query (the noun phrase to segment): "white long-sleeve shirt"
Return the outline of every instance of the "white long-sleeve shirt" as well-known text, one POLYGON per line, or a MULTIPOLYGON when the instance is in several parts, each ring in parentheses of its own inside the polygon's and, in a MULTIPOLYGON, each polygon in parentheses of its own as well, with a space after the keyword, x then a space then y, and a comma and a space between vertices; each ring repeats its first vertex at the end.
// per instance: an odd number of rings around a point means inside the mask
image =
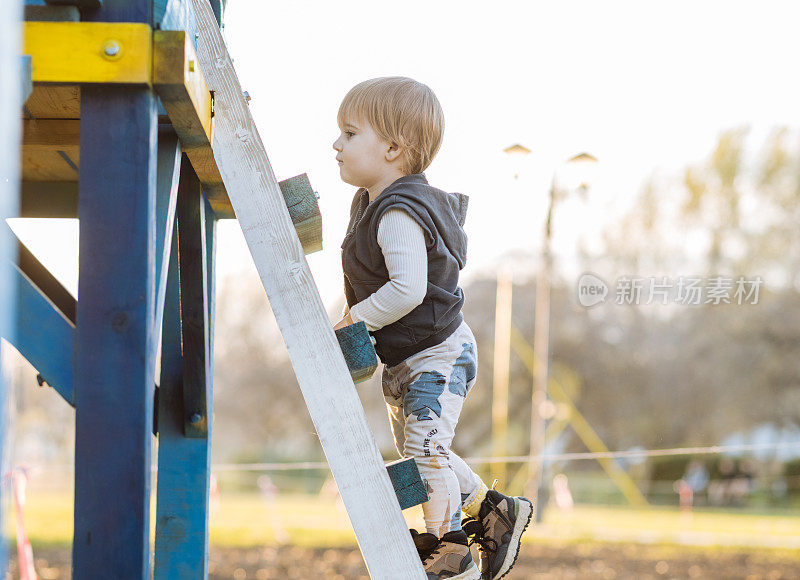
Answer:
POLYGON ((368 330, 373 331, 392 323, 406 315, 422 302, 427 292, 427 271, 428 267, 425 237, 422 227, 403 209, 390 209, 382 216, 378 227, 377 240, 382 251, 390 279, 373 294, 350 308, 349 312, 354 323, 360 321, 364 321, 368 330))

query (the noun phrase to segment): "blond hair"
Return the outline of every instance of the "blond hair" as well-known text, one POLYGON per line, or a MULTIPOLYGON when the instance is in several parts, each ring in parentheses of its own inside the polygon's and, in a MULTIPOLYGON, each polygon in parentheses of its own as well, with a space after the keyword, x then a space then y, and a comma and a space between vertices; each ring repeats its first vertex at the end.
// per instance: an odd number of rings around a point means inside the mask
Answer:
POLYGON ((441 144, 444 128, 444 118, 440 103, 434 93, 427 85, 406 77, 381 77, 361 82, 352 88, 343 99, 336 119, 341 130, 348 121, 366 120, 380 138, 387 142, 398 145, 402 148, 403 158, 401 169, 405 174, 422 173, 430 164, 437 153, 441 144))

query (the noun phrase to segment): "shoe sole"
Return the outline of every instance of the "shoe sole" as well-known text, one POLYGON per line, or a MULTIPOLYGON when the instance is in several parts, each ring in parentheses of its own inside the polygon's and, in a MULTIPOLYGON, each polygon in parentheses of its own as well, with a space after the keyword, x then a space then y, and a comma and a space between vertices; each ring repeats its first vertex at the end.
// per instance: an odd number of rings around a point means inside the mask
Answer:
POLYGON ((474 561, 467 567, 467 570, 456 576, 448 578, 448 580, 480 580, 481 576, 480 572, 477 566, 474 561))
POLYGON ((532 504, 527 498, 515 498, 518 510, 517 518, 505 559, 501 568, 495 576, 491 577, 491 580, 498 580, 506 575, 511 570, 517 559, 521 543, 520 540, 523 533, 529 525, 533 513, 532 504))

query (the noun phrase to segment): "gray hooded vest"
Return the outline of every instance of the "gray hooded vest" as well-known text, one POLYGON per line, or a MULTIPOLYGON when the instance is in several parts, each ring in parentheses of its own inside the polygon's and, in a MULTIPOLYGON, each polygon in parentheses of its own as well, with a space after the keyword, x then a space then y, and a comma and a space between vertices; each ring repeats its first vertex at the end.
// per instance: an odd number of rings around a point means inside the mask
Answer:
POLYGON ((361 188, 356 192, 351 208, 349 228, 342 245, 342 261, 344 276, 345 296, 350 307, 368 297, 389 281, 389 274, 377 239, 378 225, 383 214, 390 209, 403 209, 421 226, 425 236, 428 265, 427 293, 422 303, 397 321, 371 333, 376 339, 376 352, 386 366, 394 366, 414 354, 442 342, 456 330, 463 320, 461 309, 464 301, 463 290, 458 286, 459 272, 466 264, 467 236, 463 228, 469 197, 459 193, 448 193, 429 185, 424 173, 403 176, 391 184, 370 204, 367 189, 361 188))

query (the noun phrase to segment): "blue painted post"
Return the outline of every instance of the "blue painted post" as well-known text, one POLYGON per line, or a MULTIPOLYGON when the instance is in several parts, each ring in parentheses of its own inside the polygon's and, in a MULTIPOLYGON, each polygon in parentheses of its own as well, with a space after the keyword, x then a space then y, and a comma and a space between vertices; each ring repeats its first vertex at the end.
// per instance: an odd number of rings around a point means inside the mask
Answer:
MULTIPOLYGON (((73 578, 150 579, 149 525, 154 366, 152 343, 158 338, 154 328, 157 101, 150 87, 99 85, 82 87, 78 216, 80 221, 79 264, 80 268, 75 381, 76 426, 73 578)), ((152 0, 106 0, 100 9, 83 12, 84 20, 152 23, 152 0)))
MULTIPOLYGON (((19 152, 21 132, 19 111, 22 103, 22 88, 19 52, 22 14, 22 3, 18 0, 0 0, 0 81, 0 153, 0 221, 0 284, 0 327, 7 338, 13 339, 13 314, 15 307, 15 281, 10 272, 16 246, 12 233, 5 223, 5 219, 18 216, 19 207, 19 152)), ((6 570, 5 539, 5 509, 10 503, 4 495, 10 487, 1 483, 10 468, 9 434, 6 430, 12 425, 12 407, 9 403, 8 379, 6 355, 9 349, 3 348, 0 358, 0 496, 0 542, 0 573, 6 570)))
POLYGON ((194 171, 185 156, 181 167, 180 204, 185 204, 178 216, 178 236, 173 235, 163 325, 158 418, 159 459, 154 580, 206 579, 208 570, 208 521, 211 425, 209 420, 207 433, 199 437, 186 437, 184 432, 186 417, 184 398, 186 379, 201 373, 206 376, 204 392, 207 416, 211 417, 212 356, 213 348, 215 221, 213 212, 203 196, 194 171), (187 302, 200 307, 207 322, 205 329, 192 324, 181 323, 181 310, 185 310, 187 302), (188 256, 179 256, 184 249, 200 264, 206 261, 206 267, 193 273, 181 268, 188 256), (177 240, 193 231, 196 239, 205 227, 205 245, 177 240), (196 368, 192 373, 185 367, 191 362, 196 368), (203 222, 199 209, 203 204, 205 210, 203 222), (198 251, 206 257, 198 260, 198 251), (188 223, 180 224, 181 216, 188 223), (182 338, 184 346, 184 357, 181 348, 182 338), (207 354, 199 356, 198 349, 207 354), (190 346, 186 353, 187 339, 190 346))
POLYGON ((149 89, 117 87, 83 87, 81 107, 81 157, 79 211, 81 230, 79 249, 80 279, 76 339, 76 380, 75 523, 73 543, 73 577, 92 578, 101 570, 104 577, 125 578, 149 578, 149 512, 154 369, 153 343, 157 338, 154 325, 155 281, 155 239, 156 117, 155 100, 149 89))

